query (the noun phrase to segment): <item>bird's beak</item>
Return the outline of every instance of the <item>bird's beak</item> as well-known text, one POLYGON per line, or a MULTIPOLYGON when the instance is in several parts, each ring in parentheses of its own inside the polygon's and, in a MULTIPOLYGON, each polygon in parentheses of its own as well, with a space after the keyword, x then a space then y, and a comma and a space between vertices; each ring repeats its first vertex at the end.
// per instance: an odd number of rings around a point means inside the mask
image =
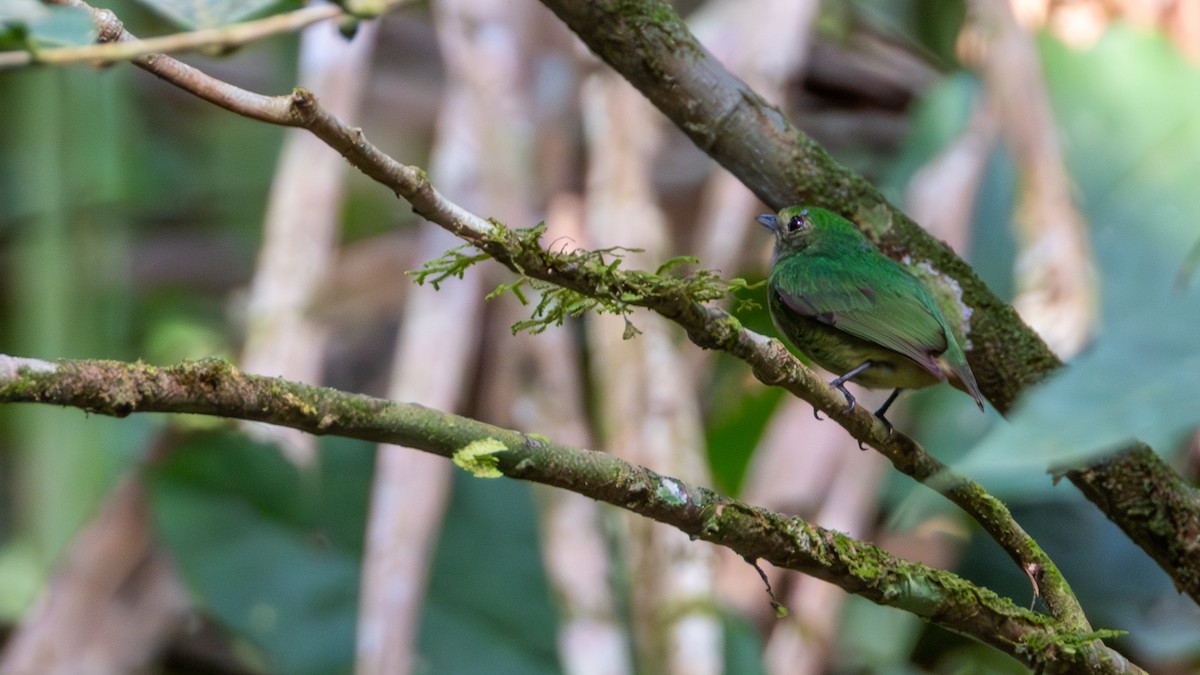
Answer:
POLYGON ((778 220, 775 214, 762 214, 756 217, 756 222, 770 230, 776 233, 778 225, 778 220))

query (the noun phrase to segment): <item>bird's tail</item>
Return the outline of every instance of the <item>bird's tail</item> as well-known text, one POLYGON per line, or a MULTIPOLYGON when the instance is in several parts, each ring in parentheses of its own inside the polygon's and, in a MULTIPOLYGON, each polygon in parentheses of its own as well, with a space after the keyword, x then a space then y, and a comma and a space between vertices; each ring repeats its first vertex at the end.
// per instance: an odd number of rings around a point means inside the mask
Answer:
POLYGON ((984 408, 983 398, 975 378, 966 359, 965 355, 953 335, 948 334, 948 349, 940 356, 943 363, 943 369, 948 375, 948 380, 951 385, 972 396, 982 412, 984 408))

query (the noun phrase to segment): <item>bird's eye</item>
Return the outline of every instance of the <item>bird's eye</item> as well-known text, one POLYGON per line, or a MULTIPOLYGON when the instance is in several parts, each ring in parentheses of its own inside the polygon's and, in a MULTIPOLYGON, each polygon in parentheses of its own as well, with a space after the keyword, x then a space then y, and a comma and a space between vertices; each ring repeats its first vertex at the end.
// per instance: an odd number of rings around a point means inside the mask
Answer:
POLYGON ((806 228, 808 224, 805 211, 790 218, 787 224, 787 231, 790 233, 806 228))

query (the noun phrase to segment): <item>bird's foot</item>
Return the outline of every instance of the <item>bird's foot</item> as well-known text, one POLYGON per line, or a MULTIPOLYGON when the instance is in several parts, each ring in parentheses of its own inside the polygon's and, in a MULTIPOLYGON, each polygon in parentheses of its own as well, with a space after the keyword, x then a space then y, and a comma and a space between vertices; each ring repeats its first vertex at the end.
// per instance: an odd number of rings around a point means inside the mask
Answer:
POLYGON ((874 411, 874 415, 885 425, 888 433, 887 438, 889 438, 893 435, 894 429, 893 425, 886 419, 885 414, 902 390, 901 388, 896 388, 882 405, 874 411))
POLYGON ((890 439, 894 432, 894 427, 881 411, 878 410, 874 412, 874 416, 884 425, 887 431, 887 438, 890 439))
POLYGON ((844 387, 845 383, 869 368, 874 364, 870 361, 866 361, 848 372, 830 382, 830 386, 834 387, 840 391, 847 399, 848 405, 844 412, 847 414, 853 411, 857 404, 855 397, 844 387))
POLYGON ((844 395, 847 400, 848 404, 843 413, 848 414, 856 408, 857 402, 855 398, 845 387, 843 383, 836 380, 830 383, 830 384, 839 390, 844 395))

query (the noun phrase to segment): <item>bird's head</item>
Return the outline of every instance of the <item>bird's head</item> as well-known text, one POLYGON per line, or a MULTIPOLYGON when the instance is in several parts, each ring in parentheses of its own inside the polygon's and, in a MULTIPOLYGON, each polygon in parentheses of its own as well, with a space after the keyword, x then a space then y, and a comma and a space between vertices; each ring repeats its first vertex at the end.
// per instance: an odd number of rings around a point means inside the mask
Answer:
POLYGON ((810 242, 814 223, 812 212, 821 210, 810 207, 798 206, 789 206, 774 214, 764 214, 757 216, 756 221, 773 232, 775 236, 775 259, 785 253, 805 249, 810 242))
POLYGON ((834 212, 815 206, 789 206, 774 214, 759 215, 755 220, 775 233, 776 244, 774 255, 775 261, 787 254, 815 246, 823 250, 844 248, 848 250, 852 247, 870 245, 862 233, 849 221, 834 212))

